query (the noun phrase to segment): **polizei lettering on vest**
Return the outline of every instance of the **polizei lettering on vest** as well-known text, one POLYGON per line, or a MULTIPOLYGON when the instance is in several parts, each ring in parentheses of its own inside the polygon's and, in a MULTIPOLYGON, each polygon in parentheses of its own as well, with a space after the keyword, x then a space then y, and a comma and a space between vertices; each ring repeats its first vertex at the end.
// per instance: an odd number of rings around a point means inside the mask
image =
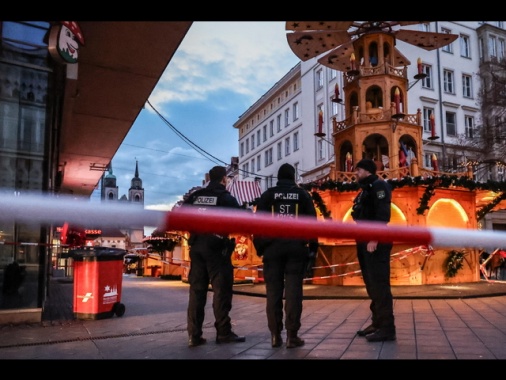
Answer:
POLYGON ((274 195, 274 199, 294 200, 298 200, 299 198, 299 194, 297 193, 275 193, 274 195))
POLYGON ((194 202, 192 203, 195 205, 217 205, 217 203, 218 197, 212 196, 198 196, 194 202))

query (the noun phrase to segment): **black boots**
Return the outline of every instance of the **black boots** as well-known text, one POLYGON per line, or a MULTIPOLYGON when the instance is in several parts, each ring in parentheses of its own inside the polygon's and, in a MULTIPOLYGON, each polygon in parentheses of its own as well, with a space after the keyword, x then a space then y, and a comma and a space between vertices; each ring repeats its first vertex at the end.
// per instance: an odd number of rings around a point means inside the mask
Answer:
POLYGON ((189 347, 194 347, 202 345, 206 343, 206 339, 202 337, 190 337, 189 340, 189 347))
POLYGON ((282 338, 280 333, 276 333, 278 334, 272 334, 271 339, 271 344, 273 348, 280 347, 282 344, 283 343, 282 338))
POLYGON ((357 331, 357 335, 362 336, 366 336, 370 334, 374 333, 379 329, 375 327, 375 326, 371 324, 364 329, 363 330, 359 330, 357 331))
POLYGON ((366 338, 368 342, 375 342, 392 341, 396 340, 396 333, 395 329, 379 329, 374 332, 375 333, 369 334, 366 337, 366 338))
POLYGON ((239 336, 233 332, 231 330, 228 334, 224 335, 217 335, 216 339, 216 343, 220 344, 221 343, 228 343, 245 342, 246 338, 243 336, 239 336))
POLYGON ((293 348, 303 346, 304 344, 305 343, 303 339, 299 338, 297 335, 297 331, 287 331, 287 340, 286 347, 289 348, 293 348))

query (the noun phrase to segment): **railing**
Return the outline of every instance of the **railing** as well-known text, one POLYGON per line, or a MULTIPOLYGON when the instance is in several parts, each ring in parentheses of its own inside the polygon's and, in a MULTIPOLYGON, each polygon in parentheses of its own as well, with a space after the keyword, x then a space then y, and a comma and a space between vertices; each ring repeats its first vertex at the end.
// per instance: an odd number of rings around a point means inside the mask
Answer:
POLYGON ((393 66, 386 62, 385 64, 372 67, 368 67, 361 65, 359 68, 359 73, 356 75, 352 75, 345 72, 343 76, 344 84, 345 86, 349 83, 353 81, 356 77, 360 76, 364 77, 378 75, 382 75, 386 74, 404 78, 407 78, 407 71, 408 71, 406 66, 400 68, 393 66))
MULTIPOLYGON (((445 175, 448 176, 455 176, 459 178, 464 177, 468 177, 472 178, 472 174, 468 171, 458 172, 446 172, 436 171, 429 169, 420 167, 414 158, 410 166, 394 168, 385 170, 377 171, 376 174, 385 180, 394 179, 401 179, 407 176, 416 177, 420 176, 423 179, 445 175)), ((334 181, 346 183, 356 182, 356 177, 355 172, 348 172, 331 170, 329 174, 323 178, 319 178, 318 182, 334 181)))
MULTIPOLYGON (((337 121, 335 117, 332 119, 333 125, 333 132, 334 134, 345 130, 358 124, 374 122, 394 122, 391 116, 395 114, 395 106, 393 103, 389 109, 378 108, 370 109, 365 112, 360 112, 358 106, 354 106, 351 115, 342 121, 337 121)), ((421 111, 419 108, 416 114, 407 114, 401 119, 395 122, 400 122, 413 125, 422 126, 422 116, 421 111)))

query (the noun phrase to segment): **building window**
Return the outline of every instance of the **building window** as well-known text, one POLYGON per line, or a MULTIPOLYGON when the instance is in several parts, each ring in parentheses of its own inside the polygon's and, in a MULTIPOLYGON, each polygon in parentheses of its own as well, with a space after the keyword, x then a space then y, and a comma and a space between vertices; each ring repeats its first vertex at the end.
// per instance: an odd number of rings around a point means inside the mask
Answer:
POLYGON ((495 36, 491 35, 490 35, 488 40, 489 44, 489 56, 491 60, 494 60, 494 58, 497 58, 497 39, 495 36))
POLYGON ((504 166, 500 165, 498 166, 497 167, 497 181, 503 182, 505 180, 504 171, 504 166))
POLYGON ((290 137, 286 137, 288 138, 285 138, 285 156, 291 155, 289 154, 291 153, 290 146, 290 137))
POLYGON ((287 109, 289 108, 285 109, 284 116, 284 125, 286 128, 289 124, 289 109, 287 109))
POLYGON ((330 80, 332 80, 336 78, 337 78, 337 70, 330 68, 329 69, 329 74, 330 80))
POLYGON ((257 139, 256 137, 257 145, 256 143, 257 147, 260 146, 261 142, 261 138, 260 137, 261 133, 260 129, 258 130, 257 131, 257 139))
POLYGON ((266 180, 266 184, 267 188, 272 187, 274 183, 273 178, 273 176, 271 175, 269 176, 264 180, 266 180))
POLYGON ((294 121, 298 120, 300 116, 299 111, 299 103, 297 102, 296 101, 293 105, 293 121, 294 121))
POLYGON ((460 35, 460 53, 462 57, 469 58, 471 57, 470 44, 470 37, 466 35, 460 35))
POLYGON ((277 115, 277 132, 280 132, 281 130, 281 114, 277 115))
POLYGON ((246 147, 246 154, 249 153, 249 145, 250 147, 249 143, 249 141, 250 143, 249 138, 246 139, 246 145, 245 143, 246 147))
POLYGON ((474 117, 466 115, 465 118, 465 137, 468 138, 473 138, 474 136, 474 117))
POLYGON ((322 69, 320 69, 316 71, 315 85, 317 91, 323 88, 324 81, 323 80, 323 73, 322 69))
MULTIPOLYGON (((453 42, 442 47, 442 50, 449 53, 453 53, 453 42)), ((444 33, 451 34, 451 30, 444 28, 442 28, 441 32, 444 33)))
POLYGON ((444 78, 444 90, 446 93, 450 93, 453 94, 454 92, 454 75, 453 71, 448 70, 444 70, 443 74, 444 78))
POLYGON ((264 125, 263 128, 263 142, 266 142, 267 138, 267 125, 264 125))
POLYGON ((505 40, 503 39, 499 39, 498 54, 499 61, 501 62, 504 60, 506 52, 505 51, 506 47, 505 46, 505 40))
POLYGON ((472 98, 472 77, 469 75, 463 74, 462 77, 463 92, 463 96, 467 98, 472 98))
POLYGON ((251 163, 251 174, 254 174, 255 172, 255 158, 252 158, 251 163))
POLYGON ((481 39, 480 37, 478 41, 479 49, 479 59, 480 63, 483 62, 484 58, 484 45, 482 37, 481 39))
POLYGON ((282 159, 282 142, 278 142, 277 145, 277 159, 278 161, 282 159))
POLYGON ((258 173, 261 169, 261 157, 259 154, 257 157, 257 171, 258 173))
POLYGON ((449 136, 456 136, 456 113, 446 111, 446 134, 449 136))
POLYGON ((255 136, 253 133, 251 136, 251 150, 253 151, 255 147, 255 136))
POLYGON ((293 137, 293 150, 295 151, 299 150, 299 132, 294 132, 293 137))
POLYGON ((323 140, 321 139, 319 139, 317 143, 317 150, 318 160, 323 160, 324 158, 324 153, 323 140))
POLYGON ((243 178, 247 178, 249 173, 249 163, 245 163, 242 168, 243 170, 243 178))
POLYGON ((431 31, 430 30, 430 24, 428 23, 421 23, 420 25, 419 23, 419 27, 420 31, 427 32, 431 31))
POLYGON ((422 87, 424 88, 431 89, 433 88, 432 79, 432 66, 424 64, 422 64, 422 72, 427 75, 426 76, 423 80, 422 78, 422 87))
POLYGON ((337 116, 338 112, 338 103, 332 101, 333 97, 333 95, 330 99, 331 102, 330 103, 332 106, 332 116, 337 116))
MULTIPOLYGON (((434 167, 431 165, 433 164, 432 159, 432 155, 435 154, 438 161, 439 161, 439 158, 437 154, 435 153, 425 153, 424 157, 425 165, 426 168, 432 168, 430 169, 434 170, 434 167)), ((439 169, 441 170, 440 166, 439 169)))
POLYGON ((269 148, 266 152, 265 150, 265 164, 264 166, 266 167, 272 164, 272 162, 273 148, 269 148))
POLYGON ((273 137, 274 135, 274 120, 271 120, 269 124, 269 129, 270 137, 273 137))
POLYGON ((240 153, 241 157, 244 156, 244 142, 241 142, 240 147, 240 153))
POLYGON ((423 128, 424 132, 431 132, 430 116, 433 114, 435 116, 433 108, 424 107, 423 110, 423 128))

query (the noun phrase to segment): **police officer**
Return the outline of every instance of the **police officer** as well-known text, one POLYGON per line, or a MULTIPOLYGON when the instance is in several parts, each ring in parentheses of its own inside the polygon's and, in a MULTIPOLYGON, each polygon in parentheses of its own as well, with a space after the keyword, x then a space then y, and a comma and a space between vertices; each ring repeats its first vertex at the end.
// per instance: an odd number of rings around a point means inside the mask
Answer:
MULTIPOLYGON (((393 300, 390 281, 390 255, 392 248, 392 243, 382 243, 372 241, 356 241, 357 255, 367 293, 371 300, 370 307, 372 314, 372 323, 364 329, 356 332, 360 336, 365 336, 368 341, 372 342, 396 340, 396 332, 393 311, 393 300)), ((369 159, 363 159, 356 164, 356 174, 361 191, 354 200, 352 216, 357 223, 364 222, 372 222, 389 223, 391 215, 391 186, 376 175, 376 163, 369 159)))
MULTIPOLYGON (((292 348, 304 345, 304 340, 297 335, 301 325, 303 294, 303 282, 309 255, 317 251, 318 244, 317 240, 254 237, 254 244, 258 255, 262 257, 263 263, 263 271, 266 288, 266 310, 268 325, 271 335, 271 347, 280 347, 283 343, 281 335, 283 328, 283 295, 285 299, 285 310, 286 314, 285 323, 287 334, 286 348, 292 348)), ((295 181, 295 169, 292 165, 285 163, 279 168, 277 178, 277 185, 268 189, 261 195, 256 207, 256 213, 268 213, 279 219, 280 223, 296 218, 300 215, 316 217, 316 211, 311 197, 308 192, 297 185, 295 181)))
MULTIPOLYGON (((195 347, 206 343, 206 339, 202 337, 202 328, 205 316, 205 308, 209 283, 211 283, 213 291, 213 301, 212 305, 215 319, 214 325, 217 333, 216 338, 216 343, 245 342, 245 336, 239 336, 232 331, 231 320, 229 313, 232 307, 233 285, 233 268, 231 257, 233 250, 233 242, 226 237, 214 234, 201 234, 191 233, 189 238, 191 264, 188 279, 190 287, 189 294, 189 302, 187 312, 187 329, 189 336, 189 347, 195 347)), ((208 207, 217 207, 240 208, 237 199, 226 190, 226 169, 221 166, 215 166, 209 172, 210 181, 207 187, 194 192, 184 201, 183 205, 196 205, 203 211, 208 207)))

